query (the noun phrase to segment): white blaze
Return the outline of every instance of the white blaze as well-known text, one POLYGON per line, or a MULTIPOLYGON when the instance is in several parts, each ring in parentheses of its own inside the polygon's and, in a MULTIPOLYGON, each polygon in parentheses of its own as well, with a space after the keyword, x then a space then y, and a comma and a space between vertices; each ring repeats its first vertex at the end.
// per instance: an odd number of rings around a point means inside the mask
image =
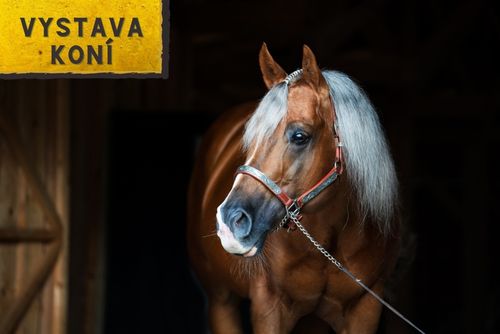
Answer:
MULTIPOLYGON (((222 246, 226 251, 230 253, 243 254, 249 252, 250 248, 244 246, 237 240, 227 224, 224 223, 221 212, 221 209, 224 205, 230 196, 236 186, 241 180, 243 176, 242 174, 238 174, 236 177, 230 192, 222 203, 217 209, 217 213, 216 216, 218 224, 218 229, 217 234, 221 241, 222 246)), ((250 164, 256 153, 257 149, 255 149, 245 164, 250 164)), ((252 249, 251 256, 257 251, 252 249)))
POLYGON ((224 203, 218 207, 217 212, 218 229, 217 234, 221 241, 222 246, 227 252, 231 253, 242 254, 248 252, 248 247, 243 246, 234 236, 234 235, 228 226, 224 223, 221 215, 220 210, 224 203))

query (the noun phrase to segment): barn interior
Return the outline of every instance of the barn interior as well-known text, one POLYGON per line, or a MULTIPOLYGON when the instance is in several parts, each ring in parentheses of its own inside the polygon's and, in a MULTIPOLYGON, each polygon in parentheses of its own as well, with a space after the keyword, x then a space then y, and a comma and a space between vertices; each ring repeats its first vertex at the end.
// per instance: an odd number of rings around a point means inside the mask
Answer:
MULTIPOLYGON (((407 261, 388 297, 398 309, 429 333, 500 333, 500 292, 496 242, 500 233, 498 159, 500 140, 500 51, 500 5, 486 0, 434 1, 359 0, 353 1, 268 1, 188 0, 170 2, 170 34, 168 79, 29 79, 0 81, 0 333, 206 333, 204 297, 191 273, 185 247, 186 190, 199 141, 213 120, 233 106, 260 98, 266 93, 258 65, 258 50, 265 41, 274 57, 288 73, 300 67, 303 43, 311 46, 321 67, 345 72, 363 87, 377 109, 391 147, 399 178, 403 220, 409 232, 407 261)), ((412 329, 385 309, 378 333, 413 333, 412 329)))

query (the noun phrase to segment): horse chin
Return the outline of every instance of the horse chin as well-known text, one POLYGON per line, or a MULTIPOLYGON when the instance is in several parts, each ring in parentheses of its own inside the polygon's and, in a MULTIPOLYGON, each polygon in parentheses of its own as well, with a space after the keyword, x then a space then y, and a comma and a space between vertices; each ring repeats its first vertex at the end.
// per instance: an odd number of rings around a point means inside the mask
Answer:
POLYGON ((246 252, 240 255, 246 258, 250 258, 260 254, 264 246, 264 242, 265 242, 267 236, 267 232, 264 232, 258 239, 256 243, 246 252))
POLYGON ((258 250, 257 246, 253 246, 249 251, 241 255, 244 257, 252 257, 256 255, 259 249, 258 250))

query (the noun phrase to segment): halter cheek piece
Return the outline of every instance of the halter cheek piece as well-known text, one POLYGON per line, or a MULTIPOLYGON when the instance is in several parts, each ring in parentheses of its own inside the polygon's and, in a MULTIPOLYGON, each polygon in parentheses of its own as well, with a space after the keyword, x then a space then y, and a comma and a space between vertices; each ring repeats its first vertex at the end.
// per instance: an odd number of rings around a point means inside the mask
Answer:
MULTIPOLYGON (((272 194, 278 198, 285 207, 286 213, 278 227, 279 228, 285 227, 288 231, 297 229, 294 220, 300 221, 302 217, 300 212, 303 206, 319 195, 322 191, 334 182, 343 171, 342 145, 337 134, 336 137, 337 144, 336 149, 336 155, 334 165, 332 168, 322 179, 306 192, 296 198, 292 198, 278 185, 262 172, 256 168, 249 165, 242 165, 237 169, 236 174, 244 174, 252 177, 266 187, 272 194)), ((288 85, 296 80, 302 72, 302 70, 297 70, 288 75, 283 81, 288 85)))

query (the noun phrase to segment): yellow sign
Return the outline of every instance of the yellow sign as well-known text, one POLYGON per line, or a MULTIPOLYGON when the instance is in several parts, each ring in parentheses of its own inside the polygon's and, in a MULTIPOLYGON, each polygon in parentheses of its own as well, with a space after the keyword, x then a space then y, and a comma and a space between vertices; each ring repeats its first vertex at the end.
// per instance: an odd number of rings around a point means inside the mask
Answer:
POLYGON ((168 46, 167 40, 168 26, 164 20, 168 15, 164 0, 36 0, 0 0, 0 76, 8 76, 36 74, 59 77, 66 75, 105 76, 123 76, 166 77, 168 46))

